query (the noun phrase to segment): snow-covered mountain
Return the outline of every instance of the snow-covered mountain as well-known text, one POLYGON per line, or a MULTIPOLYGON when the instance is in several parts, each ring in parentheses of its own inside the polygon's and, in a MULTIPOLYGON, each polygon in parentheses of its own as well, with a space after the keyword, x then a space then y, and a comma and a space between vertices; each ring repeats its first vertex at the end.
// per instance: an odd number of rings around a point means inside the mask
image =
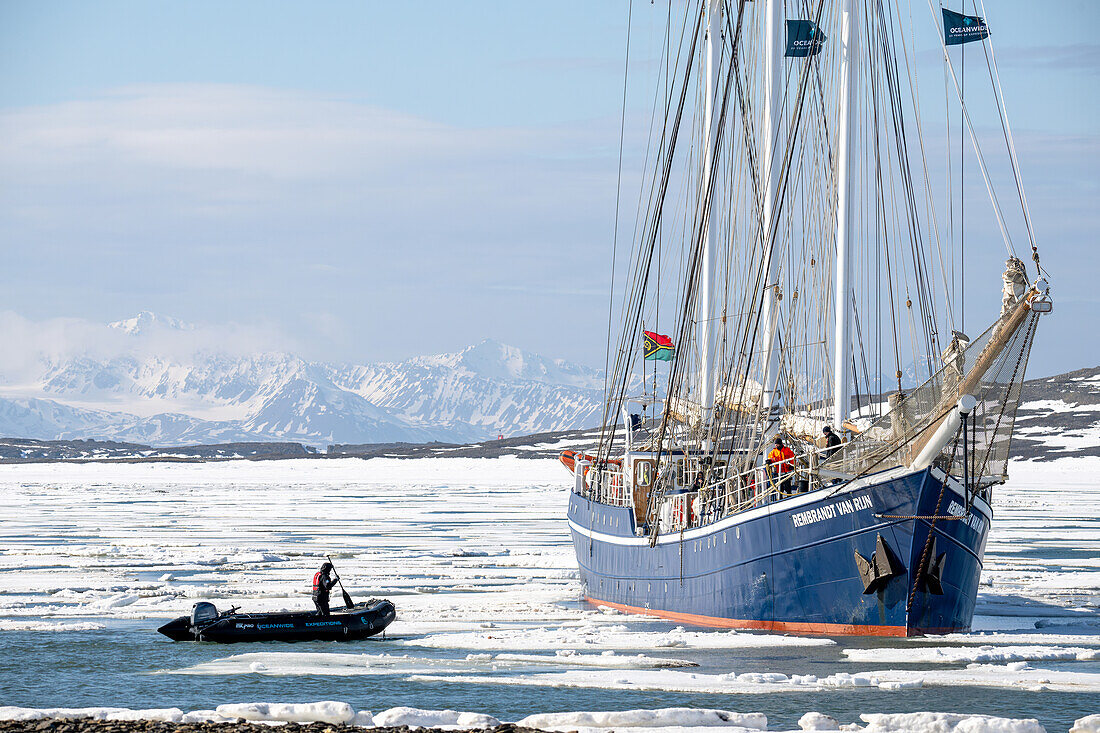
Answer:
POLYGON ((589 427, 598 421, 603 378, 596 372, 559 360, 551 360, 490 340, 485 340, 458 353, 415 358, 401 363, 335 369, 331 376, 334 383, 361 396, 370 402, 419 423, 432 425, 465 442, 494 437, 499 434, 516 435, 589 427))
POLYGON ((194 330, 194 325, 168 316, 159 315, 149 311, 143 311, 134 317, 110 323, 109 327, 131 335, 145 334, 159 330, 189 331, 194 330))
POLYGON ((401 363, 350 365, 308 361, 288 353, 268 352, 243 357, 201 349, 178 356, 179 348, 156 349, 175 333, 187 338, 194 326, 148 312, 107 326, 132 341, 134 347, 108 356, 88 353, 66 359, 43 359, 41 371, 30 385, 0 385, 0 435, 45 439, 93 438, 159 445, 263 440, 294 441, 308 444, 398 442, 467 442, 496 437, 590 427, 598 420, 602 388, 602 374, 581 366, 539 356, 488 339, 457 353, 417 357, 401 363))

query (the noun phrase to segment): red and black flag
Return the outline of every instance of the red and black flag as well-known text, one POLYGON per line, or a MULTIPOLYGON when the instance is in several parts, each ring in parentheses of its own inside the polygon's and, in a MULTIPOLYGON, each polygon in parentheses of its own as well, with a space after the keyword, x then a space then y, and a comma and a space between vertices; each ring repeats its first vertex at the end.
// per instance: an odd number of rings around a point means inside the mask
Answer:
POLYGON ((654 360, 669 361, 673 360, 675 353, 675 347, 670 337, 652 332, 643 330, 644 340, 643 350, 644 354, 644 360, 654 360))

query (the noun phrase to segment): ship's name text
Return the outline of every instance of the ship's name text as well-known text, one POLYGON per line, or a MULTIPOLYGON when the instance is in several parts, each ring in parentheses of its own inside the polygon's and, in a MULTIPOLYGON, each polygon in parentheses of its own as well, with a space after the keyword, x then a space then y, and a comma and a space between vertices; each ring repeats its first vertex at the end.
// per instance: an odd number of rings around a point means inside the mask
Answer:
POLYGON ((952 500, 948 507, 948 512, 951 516, 958 517, 968 526, 977 533, 981 534, 985 528, 985 521, 979 514, 970 512, 956 501, 952 500))
POLYGON ((826 520, 832 519, 837 516, 849 514, 872 507, 872 503, 867 493, 846 499, 842 499, 835 502, 792 514, 791 518, 795 527, 800 527, 826 520))

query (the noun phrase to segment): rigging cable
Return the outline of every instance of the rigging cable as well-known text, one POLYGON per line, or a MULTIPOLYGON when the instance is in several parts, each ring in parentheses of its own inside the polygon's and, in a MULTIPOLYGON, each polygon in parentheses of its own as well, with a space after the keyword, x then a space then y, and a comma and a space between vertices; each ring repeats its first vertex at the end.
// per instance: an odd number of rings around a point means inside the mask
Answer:
MULTIPOLYGON (((1004 96, 992 42, 987 45, 983 39, 982 43, 983 49, 987 54, 987 61, 998 107, 998 111, 1009 154, 1010 161, 1033 256, 1038 275, 1047 274, 1040 265, 1038 251, 1031 220, 1029 207, 1023 185, 1013 137, 1007 115, 1007 109, 1004 102, 1004 96)), ((984 0, 981 0, 982 17, 985 16, 984 0)))
MULTIPOLYGON (((983 153, 967 108, 963 100, 959 81, 951 64, 945 40, 938 25, 937 36, 939 40, 945 63, 950 73, 960 105, 961 113, 975 153, 994 211, 1008 254, 1014 258, 1016 255, 1011 237, 1008 231, 1004 217, 986 165, 983 153)), ((932 0, 928 0, 928 8, 935 19, 935 11, 932 5, 932 0)))
MULTIPOLYGON (((615 273, 617 262, 617 249, 623 154, 625 133, 625 115, 627 100, 631 25, 633 0, 629 0, 624 69, 623 96, 621 115, 616 194, 611 271, 611 280, 609 298, 607 342, 605 354, 604 387, 605 404, 609 398, 610 361, 611 339, 614 303, 614 293, 615 273)), ((604 433, 606 429, 606 419, 601 424, 600 445, 604 443, 604 433)))

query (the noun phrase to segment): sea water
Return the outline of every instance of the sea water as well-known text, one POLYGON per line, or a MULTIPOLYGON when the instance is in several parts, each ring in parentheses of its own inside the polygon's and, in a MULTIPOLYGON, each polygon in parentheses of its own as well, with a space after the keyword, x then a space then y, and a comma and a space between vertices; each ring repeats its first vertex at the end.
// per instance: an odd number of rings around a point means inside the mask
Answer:
POLYGON ((1074 720, 1100 710, 1100 479, 1095 458, 1013 466, 1014 480, 997 492, 975 634, 913 640, 797 637, 697 629, 594 609, 581 602, 564 513, 568 476, 555 461, 506 459, 317 460, 183 464, 42 464, 0 467, 0 704, 33 708, 94 707, 209 709, 225 703, 342 701, 375 712, 397 706, 474 711, 513 721, 535 712, 686 707, 765 713, 773 730, 793 729, 804 712, 820 711, 849 724, 865 713, 935 711, 1037 718, 1050 731, 1067 730, 1074 720), (355 599, 389 597, 399 610, 385 637, 350 643, 262 643, 235 646, 170 642, 154 629, 201 599, 250 611, 308 608, 309 578, 328 553, 355 599))

